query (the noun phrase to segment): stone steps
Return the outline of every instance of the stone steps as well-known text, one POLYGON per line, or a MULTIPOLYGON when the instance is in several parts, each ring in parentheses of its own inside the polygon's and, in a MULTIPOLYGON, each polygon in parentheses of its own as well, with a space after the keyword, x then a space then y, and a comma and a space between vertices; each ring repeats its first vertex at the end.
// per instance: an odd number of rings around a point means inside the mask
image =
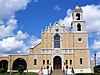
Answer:
POLYGON ((60 69, 56 69, 58 70, 54 70, 51 75, 64 75, 64 72, 60 69))

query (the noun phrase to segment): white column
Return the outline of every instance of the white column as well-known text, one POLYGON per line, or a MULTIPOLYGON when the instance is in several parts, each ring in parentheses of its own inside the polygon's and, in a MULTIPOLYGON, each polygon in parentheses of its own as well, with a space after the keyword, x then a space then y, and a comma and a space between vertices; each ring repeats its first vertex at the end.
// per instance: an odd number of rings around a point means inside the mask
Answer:
POLYGON ((62 69, 63 71, 64 63, 64 56, 63 54, 61 58, 62 60, 62 69))

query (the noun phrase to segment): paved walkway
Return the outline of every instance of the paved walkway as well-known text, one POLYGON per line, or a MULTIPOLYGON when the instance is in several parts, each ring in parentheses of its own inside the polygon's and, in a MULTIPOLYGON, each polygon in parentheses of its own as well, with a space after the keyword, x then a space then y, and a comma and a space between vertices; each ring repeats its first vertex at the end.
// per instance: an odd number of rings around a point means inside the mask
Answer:
POLYGON ((52 74, 50 75, 64 75, 64 72, 61 70, 54 70, 52 74))

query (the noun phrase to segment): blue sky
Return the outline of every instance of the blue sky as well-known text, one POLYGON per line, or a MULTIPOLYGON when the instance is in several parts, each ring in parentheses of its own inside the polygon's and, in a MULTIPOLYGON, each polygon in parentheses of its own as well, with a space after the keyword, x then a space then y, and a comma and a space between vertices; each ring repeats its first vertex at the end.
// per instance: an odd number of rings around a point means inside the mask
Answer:
POLYGON ((22 30, 26 32, 26 30, 29 34, 33 34, 38 37, 40 36, 40 34, 41 30, 45 28, 44 27, 50 23, 55 23, 53 22, 60 20, 58 19, 62 19, 65 18, 67 10, 68 9, 74 9, 75 5, 76 7, 76 1, 80 6, 84 6, 88 4, 88 5, 91 4, 99 4, 100 1, 98 0, 95 1, 91 0, 87 0, 89 1, 85 0, 84 1, 82 0, 76 0, 78 1, 74 0, 36 0, 36 3, 35 0, 32 0, 28 5, 26 10, 22 11, 18 11, 16 14, 16 17, 19 21, 19 25, 22 25, 22 30), (59 9, 55 9, 55 6, 59 7, 57 8, 59 9), (34 32, 36 33, 33 33, 34 32))
POLYGON ((49 23, 53 24, 55 21, 59 21, 61 24, 65 24, 67 29, 69 26, 70 28, 71 16, 72 11, 77 4, 77 2, 82 9, 83 9, 84 13, 84 19, 86 22, 86 26, 89 36, 89 45, 91 53, 91 58, 93 58, 93 55, 94 49, 97 53, 97 64, 99 64, 100 62, 100 24, 100 0, 0 0, 0 37, 0 53, 3 57, 4 56, 11 54, 20 54, 25 53, 25 54, 29 52, 29 48, 32 47, 41 41, 41 30, 44 29, 45 29, 45 27, 49 25, 49 23))

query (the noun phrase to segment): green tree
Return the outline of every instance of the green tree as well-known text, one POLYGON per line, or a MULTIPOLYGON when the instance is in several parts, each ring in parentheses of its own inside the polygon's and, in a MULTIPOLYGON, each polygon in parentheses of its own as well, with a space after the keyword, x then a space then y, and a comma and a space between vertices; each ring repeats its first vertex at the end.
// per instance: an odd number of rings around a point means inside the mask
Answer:
POLYGON ((18 65, 18 72, 22 75, 22 73, 23 73, 25 69, 24 65, 18 65))

